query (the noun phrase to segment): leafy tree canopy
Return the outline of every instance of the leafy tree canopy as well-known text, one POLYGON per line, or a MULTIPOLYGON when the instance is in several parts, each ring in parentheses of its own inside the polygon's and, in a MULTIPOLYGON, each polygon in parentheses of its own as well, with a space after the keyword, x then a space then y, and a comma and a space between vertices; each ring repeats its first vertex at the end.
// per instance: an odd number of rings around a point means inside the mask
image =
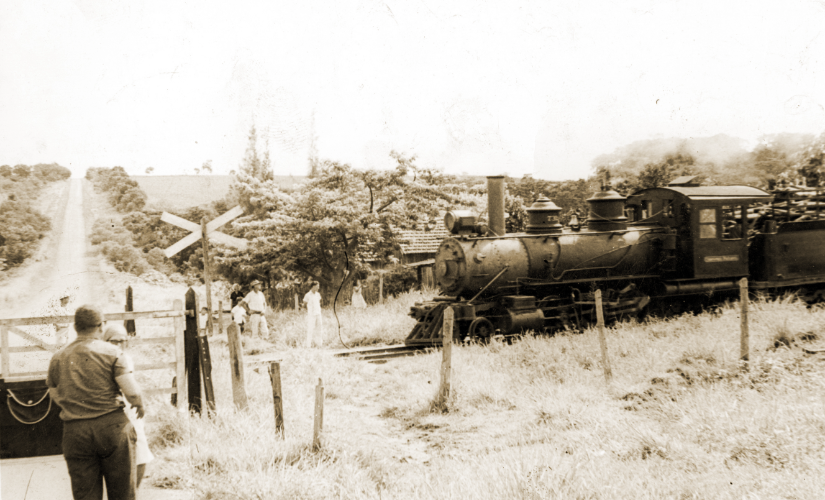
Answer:
POLYGON ((369 266, 372 262, 385 264, 393 261, 397 247, 392 228, 414 227, 425 217, 435 217, 443 210, 463 207, 462 198, 452 192, 461 188, 447 184, 450 179, 436 170, 418 168, 414 158, 391 152, 397 163, 395 168, 387 171, 357 170, 348 165, 332 161, 323 161, 318 176, 289 195, 280 191, 274 182, 239 173, 234 188, 242 205, 249 215, 235 225, 237 234, 253 241, 246 252, 230 252, 218 258, 222 272, 234 279, 245 281, 255 277, 275 282, 284 279, 314 279, 320 282, 325 299, 331 299, 330 291, 349 284, 358 269, 369 266))

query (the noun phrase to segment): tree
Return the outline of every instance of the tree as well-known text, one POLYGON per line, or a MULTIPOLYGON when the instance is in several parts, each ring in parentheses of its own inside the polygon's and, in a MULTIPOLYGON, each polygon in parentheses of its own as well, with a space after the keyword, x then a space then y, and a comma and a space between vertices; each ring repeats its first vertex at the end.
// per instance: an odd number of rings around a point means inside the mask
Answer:
POLYGON ((213 173, 212 162, 212 160, 207 160, 207 161, 203 163, 201 167, 201 171, 210 173, 211 174, 213 173))
POLYGON ((317 135, 315 129, 315 111, 313 110, 311 119, 309 144, 308 151, 308 177, 312 179, 319 176, 321 168, 321 162, 318 155, 317 144, 317 135))
POLYGON ((239 172, 262 181, 273 180, 274 176, 272 172, 269 157, 268 144, 262 161, 257 150, 257 132, 253 123, 249 135, 249 140, 245 155, 239 168, 239 172))
POLYGON ((432 172, 413 182, 407 176, 411 170, 422 172, 414 163, 415 158, 394 153, 397 167, 391 171, 357 170, 348 165, 330 161, 322 162, 320 175, 290 196, 282 193, 272 181, 263 181, 239 173, 237 190, 241 204, 249 215, 236 224, 237 234, 254 241, 247 252, 230 252, 219 258, 221 271, 236 279, 265 278, 272 283, 284 279, 314 279, 320 282, 324 299, 330 301, 339 287, 348 287, 356 276, 354 272, 372 262, 382 264, 394 261, 397 246, 392 228, 413 226, 422 215, 435 216, 444 209, 459 207, 456 197, 437 184, 441 177, 432 172))
POLYGON ((148 167, 147 169, 146 167, 145 173, 148 175, 152 174, 154 170, 154 167, 148 167))

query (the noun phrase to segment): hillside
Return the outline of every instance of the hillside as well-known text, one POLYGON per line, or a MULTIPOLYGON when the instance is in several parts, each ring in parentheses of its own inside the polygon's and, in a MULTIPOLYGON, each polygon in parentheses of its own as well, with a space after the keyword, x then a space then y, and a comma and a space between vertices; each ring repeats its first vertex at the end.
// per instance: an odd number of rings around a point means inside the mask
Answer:
MULTIPOLYGON (((129 176, 140 184, 140 188, 147 194, 147 207, 159 210, 174 210, 203 205, 224 198, 228 193, 233 177, 228 175, 194 175, 164 176, 150 175, 148 176, 129 176)), ((305 176, 275 176, 275 180, 282 189, 290 189, 305 180, 305 176)))

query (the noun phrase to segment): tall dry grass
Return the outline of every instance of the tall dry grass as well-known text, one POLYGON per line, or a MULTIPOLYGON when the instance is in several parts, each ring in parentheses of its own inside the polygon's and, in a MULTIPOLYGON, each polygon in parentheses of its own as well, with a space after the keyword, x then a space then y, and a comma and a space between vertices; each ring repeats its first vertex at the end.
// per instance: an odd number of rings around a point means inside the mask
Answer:
MULTIPOLYGON (((724 305, 715 313, 617 325, 607 330, 615 383, 608 387, 603 380, 596 332, 525 338, 514 343, 458 346, 453 350, 453 391, 445 409, 432 406, 438 384, 439 352, 376 365, 331 356, 319 349, 284 348, 280 351, 286 434, 282 440, 275 432, 270 383, 265 367, 248 366, 246 374, 251 409, 243 413, 232 409, 227 349, 221 337, 211 341, 218 412, 209 417, 183 415, 157 400, 147 429, 157 459, 149 468, 153 485, 194 490, 198 498, 414 498, 503 498, 662 499, 821 498, 825 485, 825 409, 822 357, 804 354, 798 346, 814 337, 825 340, 823 309, 810 309, 789 299, 770 301, 762 299, 750 303, 751 372, 743 375, 739 369, 739 321, 737 305, 724 305), (327 390, 323 450, 311 451, 314 386, 320 376, 327 390)), ((388 303, 386 307, 352 314, 365 324, 388 325, 387 312, 404 307, 388 303)))

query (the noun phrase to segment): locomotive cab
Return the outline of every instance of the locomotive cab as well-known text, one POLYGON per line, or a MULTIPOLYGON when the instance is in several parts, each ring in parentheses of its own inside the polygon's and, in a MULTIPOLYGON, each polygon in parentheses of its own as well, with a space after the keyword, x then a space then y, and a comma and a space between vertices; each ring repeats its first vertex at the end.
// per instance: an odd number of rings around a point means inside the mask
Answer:
MULTIPOLYGON (((680 177, 665 187, 646 189, 635 193, 628 198, 628 211, 632 219, 631 224, 656 224, 668 227, 673 233, 672 240, 665 245, 673 253, 671 263, 662 277, 673 282, 674 289, 684 288, 695 291, 695 286, 687 286, 685 282, 722 280, 748 276, 748 231, 750 227, 748 208, 754 204, 769 201, 773 196, 759 189, 745 186, 701 186, 694 177, 680 177)), ((715 288, 709 283, 709 290, 715 288)))

